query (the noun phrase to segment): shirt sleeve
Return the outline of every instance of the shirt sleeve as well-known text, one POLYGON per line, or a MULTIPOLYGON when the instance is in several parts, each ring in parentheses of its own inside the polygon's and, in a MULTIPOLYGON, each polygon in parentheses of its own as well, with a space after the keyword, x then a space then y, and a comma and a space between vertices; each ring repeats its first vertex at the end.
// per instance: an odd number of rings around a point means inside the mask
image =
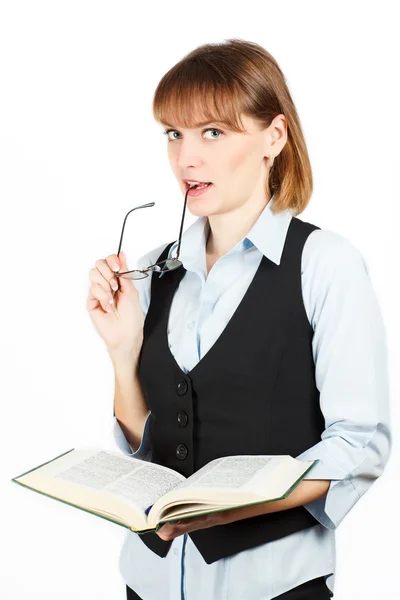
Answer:
POLYGON ((113 417, 113 434, 116 444, 123 454, 143 460, 151 461, 151 450, 149 430, 150 420, 150 412, 145 423, 144 429, 141 442, 139 448, 134 452, 128 442, 116 417, 113 417))
POLYGON ((347 239, 333 232, 317 230, 308 237, 303 253, 303 297, 314 332, 313 343, 316 384, 320 392, 320 407, 325 419, 325 428, 318 443, 296 457, 301 460, 320 459, 304 479, 328 479, 332 482, 326 495, 304 506, 321 524, 330 529, 335 529, 350 510, 382 473, 390 456, 392 443, 390 425, 387 347, 385 326, 375 293, 372 286, 365 257, 347 239))
MULTIPOLYGON (((139 448, 134 452, 129 444, 125 435, 114 413, 112 419, 112 432, 116 444, 123 454, 144 460, 151 461, 150 430, 149 432, 150 418, 150 412, 145 423, 141 442, 139 448)), ((150 302, 150 297, 152 273, 147 277, 132 281, 139 293, 139 298, 142 309, 146 318, 150 302)), ((140 257, 137 262, 137 268, 143 269, 155 263, 163 250, 167 244, 162 244, 148 253, 140 257)))

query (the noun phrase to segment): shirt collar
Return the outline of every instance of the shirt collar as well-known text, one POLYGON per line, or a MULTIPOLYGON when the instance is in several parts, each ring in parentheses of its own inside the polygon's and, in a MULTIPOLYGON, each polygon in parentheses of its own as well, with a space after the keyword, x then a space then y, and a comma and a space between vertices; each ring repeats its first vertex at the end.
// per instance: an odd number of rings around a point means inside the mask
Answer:
MULTIPOLYGON (((235 245, 228 253, 243 252, 254 245, 265 256, 279 266, 288 228, 293 215, 290 208, 274 215, 271 209, 276 197, 273 195, 246 236, 235 245)), ((185 269, 203 269, 205 262, 205 250, 207 237, 209 229, 208 218, 204 216, 199 218, 183 232, 179 257, 185 269)), ((171 246, 168 257, 176 254, 177 240, 171 246)))

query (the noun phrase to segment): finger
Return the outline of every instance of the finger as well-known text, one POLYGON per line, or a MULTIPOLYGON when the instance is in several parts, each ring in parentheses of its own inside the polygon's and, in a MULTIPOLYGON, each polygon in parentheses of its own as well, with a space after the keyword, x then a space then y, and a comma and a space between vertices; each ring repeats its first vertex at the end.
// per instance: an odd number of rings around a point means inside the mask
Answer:
POLYGON ((99 259, 95 264, 95 268, 90 273, 90 277, 91 282, 96 282, 101 284, 106 290, 111 292, 112 296, 119 288, 123 292, 128 290, 129 280, 125 280, 121 285, 119 282, 119 278, 115 277, 115 272, 128 270, 124 253, 119 253, 123 256, 123 260, 115 254, 111 254, 105 259, 99 259))
POLYGON ((89 279, 91 284, 87 300, 87 309, 90 311, 95 309, 100 305, 104 311, 111 312, 110 308, 113 302, 113 294, 110 285, 96 267, 89 271, 89 279))
MULTIPOLYGON (((114 271, 112 270, 108 259, 98 259, 95 264, 95 268, 97 269, 99 274, 103 277, 105 281, 110 287, 112 290, 111 280, 116 279, 114 276, 114 271)), ((118 263, 118 269, 120 268, 118 263)), ((112 263, 114 268, 114 263, 112 263)))
POLYGON ((193 526, 194 526, 193 519, 183 519, 181 520, 175 520, 171 522, 164 525, 162 529, 164 534, 169 536, 175 537, 182 534, 192 530, 193 526))
POLYGON ((111 254, 105 258, 106 261, 112 273, 117 272, 121 270, 121 259, 115 254, 111 254))
MULTIPOLYGON (((126 292, 131 293, 135 289, 136 289, 131 278, 128 276, 119 276, 120 273, 124 273, 130 270, 126 261, 126 257, 125 252, 121 251, 117 258, 119 261, 120 267, 118 272, 118 276, 114 276, 117 283, 118 287, 122 294, 126 292)), ((111 257, 110 259, 113 265, 113 257, 117 255, 110 255, 111 257)))
POLYGON ((114 301, 112 293, 110 291, 106 291, 102 285, 98 283, 94 283, 91 287, 88 299, 88 306, 89 310, 95 308, 96 304, 92 305, 89 303, 96 301, 99 303, 105 312, 110 312, 114 301))
POLYGON ((92 268, 89 272, 89 280, 92 285, 99 284, 103 287, 106 292, 110 292, 112 296, 114 282, 114 278, 112 276, 108 282, 97 268, 92 268))
POLYGON ((174 538, 176 534, 173 527, 172 527, 168 524, 164 524, 157 532, 157 533, 161 539, 166 540, 166 541, 174 538))

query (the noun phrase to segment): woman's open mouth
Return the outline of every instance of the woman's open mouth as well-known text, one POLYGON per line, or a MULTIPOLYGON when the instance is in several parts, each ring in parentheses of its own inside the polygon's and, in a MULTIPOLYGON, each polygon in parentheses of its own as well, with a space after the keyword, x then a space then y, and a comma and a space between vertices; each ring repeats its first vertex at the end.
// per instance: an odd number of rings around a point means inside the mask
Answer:
POLYGON ((190 184, 185 182, 186 190, 190 190, 188 193, 189 196, 198 196, 204 193, 213 185, 212 182, 211 182, 204 184, 199 184, 198 187, 192 187, 196 184, 190 183, 190 184), (192 189, 189 188, 194 188, 192 189))

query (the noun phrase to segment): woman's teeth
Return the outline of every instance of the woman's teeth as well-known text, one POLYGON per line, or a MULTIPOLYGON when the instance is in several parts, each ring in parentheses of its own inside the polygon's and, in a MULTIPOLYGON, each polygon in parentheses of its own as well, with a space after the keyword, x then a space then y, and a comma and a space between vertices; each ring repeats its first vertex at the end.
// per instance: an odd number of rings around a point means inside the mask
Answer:
MULTIPOLYGON (((210 182, 208 183, 207 183, 199 185, 195 184, 196 186, 195 190, 196 189, 200 189, 204 188, 208 186, 210 182)), ((192 186, 192 184, 188 184, 190 185, 191 188, 192 186)))

